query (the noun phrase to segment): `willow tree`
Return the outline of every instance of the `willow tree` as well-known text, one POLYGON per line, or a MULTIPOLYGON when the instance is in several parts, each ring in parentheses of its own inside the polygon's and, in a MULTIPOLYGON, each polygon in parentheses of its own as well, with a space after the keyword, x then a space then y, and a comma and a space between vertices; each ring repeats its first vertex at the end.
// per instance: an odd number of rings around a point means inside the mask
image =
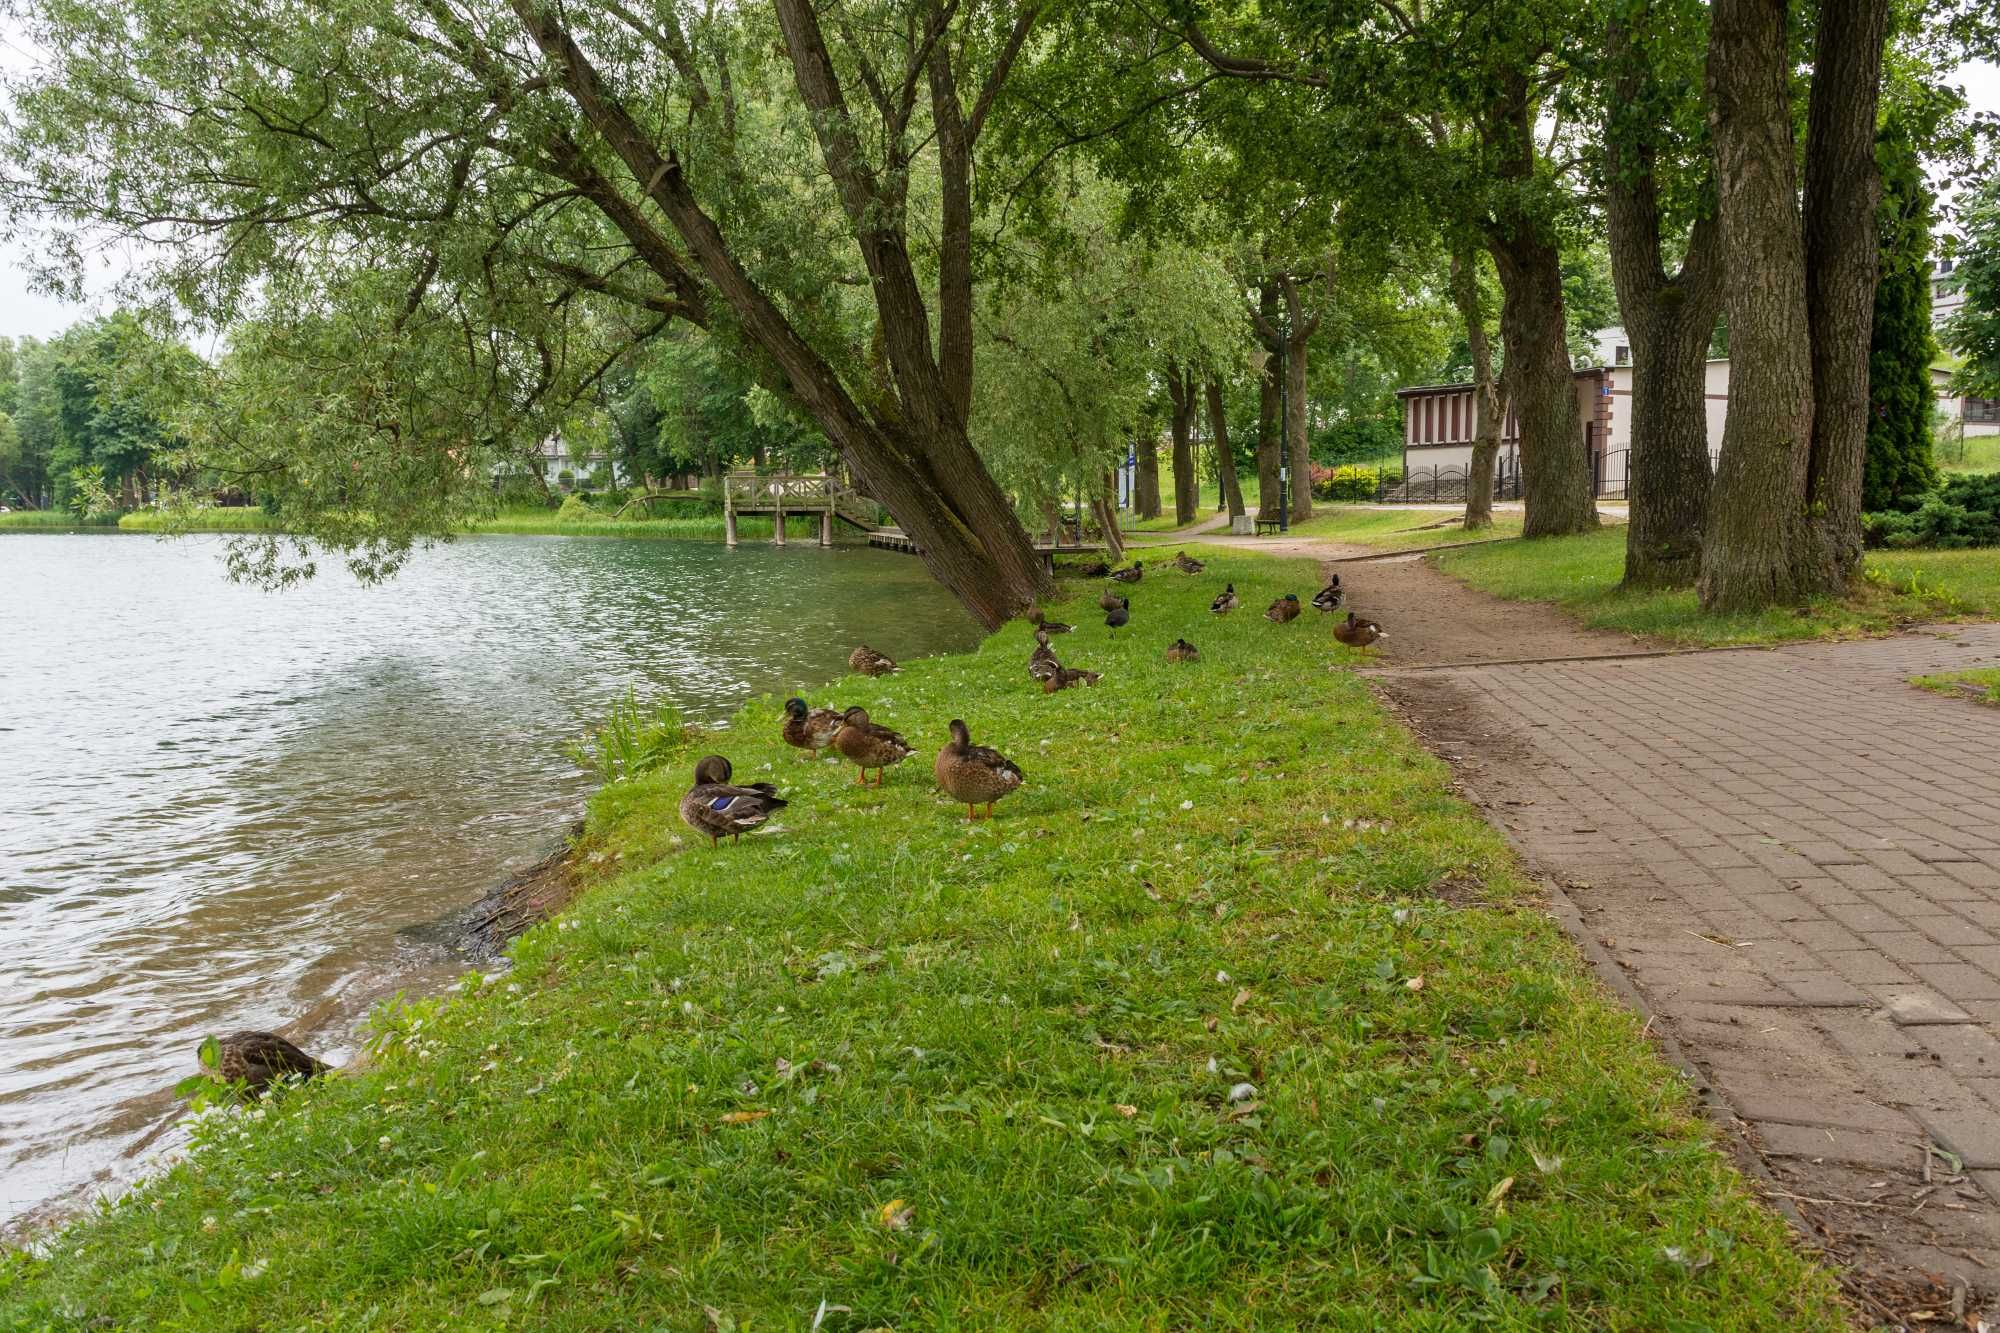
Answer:
POLYGON ((820 430, 917 542, 931 571, 989 625, 1033 599, 1045 580, 1023 529, 966 434, 973 385, 974 185, 984 132, 1040 9, 952 0, 784 1, 690 10, 665 0, 560 8, 540 0, 333 0, 302 7, 247 0, 33 0, 29 27, 49 66, 17 84, 6 149, 12 210, 154 244, 146 273, 154 288, 209 325, 254 322, 241 347, 289 368, 258 379, 265 403, 238 402, 284 438, 236 438, 297 530, 328 545, 391 561, 414 540, 446 532, 496 460, 562 427, 607 367, 678 320, 705 327, 750 363, 760 382, 820 430), (358 531, 356 495, 374 505, 358 531))

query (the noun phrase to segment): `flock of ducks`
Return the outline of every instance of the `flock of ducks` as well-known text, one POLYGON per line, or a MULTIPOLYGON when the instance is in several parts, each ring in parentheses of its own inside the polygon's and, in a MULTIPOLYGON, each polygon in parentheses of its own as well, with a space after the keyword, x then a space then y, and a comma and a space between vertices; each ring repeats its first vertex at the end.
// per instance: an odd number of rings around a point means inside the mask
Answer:
MULTIPOLYGON (((815 761, 829 748, 856 766, 856 784, 884 786, 887 772, 916 751, 903 735, 870 719, 865 708, 814 708, 796 696, 786 701, 780 737, 815 761)), ((717 845, 726 837, 736 841, 788 804, 772 783, 733 784, 731 765, 723 755, 707 755, 696 766, 693 785, 678 805, 682 821, 717 845)), ((934 780, 955 802, 966 805, 968 820, 992 816, 996 802, 1025 785, 1024 771, 997 750, 974 744, 965 721, 953 718, 948 727, 949 740, 935 755, 934 780)), ((1046 693, 1099 683, 1101 672, 1063 665, 1052 646, 1052 637, 1073 633, 1075 626, 1048 619, 1038 606, 1027 612, 1034 644, 1027 663, 1029 677, 1046 693)), ((1365 650, 1387 636, 1378 623, 1359 618, 1350 610, 1333 635, 1344 645, 1365 650)), ((1131 621, 1131 597, 1108 587, 1098 600, 1108 632, 1113 636, 1131 621)), ((849 656, 850 669, 873 678, 898 670, 893 658, 863 644, 849 656)), ((1081 571, 1129 587, 1143 582, 1145 563, 1138 561, 1118 570, 1099 562, 1081 571)), ((1288 624, 1303 613, 1298 595, 1289 592, 1273 601, 1264 614, 1273 623, 1288 624)), ((1345 596, 1337 573, 1309 602, 1325 614, 1340 610, 1345 596)), ((1166 648, 1166 661, 1176 664, 1199 663, 1200 651, 1183 637, 1166 648)), ((1232 582, 1210 602, 1211 613, 1226 616, 1241 604, 1232 582)), ((1206 566, 1183 551, 1168 566, 1184 574, 1199 575, 1206 566)))

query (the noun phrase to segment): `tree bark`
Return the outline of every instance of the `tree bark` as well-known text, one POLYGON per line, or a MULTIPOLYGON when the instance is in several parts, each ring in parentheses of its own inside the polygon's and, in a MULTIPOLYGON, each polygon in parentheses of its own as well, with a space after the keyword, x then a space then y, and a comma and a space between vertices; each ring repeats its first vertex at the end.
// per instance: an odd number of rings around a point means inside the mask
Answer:
POLYGON ((1124 548, 1118 522, 1116 507, 1117 483, 1115 472, 1108 471, 1104 473, 1099 494, 1092 499, 1091 506, 1105 540, 1109 560, 1114 563, 1121 562, 1124 548))
POLYGON ((1307 372, 1306 337, 1295 336, 1291 341, 1285 359, 1289 404, 1287 453, 1290 472, 1290 522, 1297 523, 1312 517, 1311 467, 1306 406, 1307 372))
POLYGON ((1172 468, 1176 526, 1188 526, 1199 517, 1199 485, 1195 467, 1193 434, 1200 407, 1193 374, 1178 365, 1170 365, 1166 376, 1172 408, 1170 423, 1172 442, 1172 468))
POLYGON ((1518 418, 1525 537, 1568 535, 1593 530, 1599 523, 1567 345, 1559 250, 1547 219, 1539 215, 1531 188, 1535 174, 1534 100, 1529 95, 1525 70, 1510 74, 1512 84, 1483 129, 1487 143, 1497 160, 1496 172, 1503 186, 1499 206, 1487 225, 1487 245, 1496 265, 1504 293, 1501 321, 1508 380, 1518 418))
POLYGON ((1804 497, 1814 415, 1811 340, 1788 89, 1786 0, 1715 0, 1707 74, 1731 349, 1731 403, 1708 517, 1698 587, 1706 610, 1753 609, 1797 600, 1811 591, 1801 560, 1807 538, 1804 497))
POLYGON ((1205 394, 1216 452, 1222 505, 1232 518, 1246 514, 1245 504, 1236 471, 1235 456, 1228 438, 1225 404, 1221 384, 1211 379, 1206 384, 1205 394))
POLYGON ((1812 331, 1812 370, 1815 404, 1806 497, 1815 544, 1812 583, 1826 591, 1845 591, 1861 565, 1862 553, 1861 507, 1869 415, 1869 358, 1879 263, 1880 170, 1876 153, 1876 124, 1887 21, 1887 0, 1823 0, 1818 21, 1804 181, 1804 238, 1807 311, 1812 331))
POLYGON ((1134 450, 1136 462, 1133 489, 1133 508, 1140 520, 1157 518, 1162 514, 1157 437, 1148 429, 1136 433, 1134 437, 1134 450))
POLYGON ((1706 353, 1723 301, 1721 249, 1714 214, 1704 215, 1693 224, 1679 272, 1665 272, 1653 126, 1623 111, 1644 105, 1647 74, 1625 25, 1614 20, 1607 29, 1607 49, 1615 68, 1613 109, 1606 127, 1607 227, 1614 282, 1633 354, 1633 385, 1627 467, 1629 512, 1623 585, 1634 588, 1692 587, 1698 576, 1711 479, 1706 402, 1706 353))
MULTIPOLYGON (((1267 343, 1266 350, 1271 355, 1259 375, 1259 424, 1256 451, 1259 491, 1259 515, 1268 518, 1276 516, 1279 504, 1280 485, 1279 474, 1284 445, 1280 438, 1281 411, 1283 390, 1279 380, 1281 370, 1276 349, 1267 343)), ((1278 294, 1275 282, 1267 281, 1259 285, 1259 300, 1255 322, 1261 327, 1275 327, 1278 307, 1278 294)))
POLYGON ((1503 424, 1503 402, 1494 375, 1485 311, 1479 292, 1476 251, 1467 245, 1455 246, 1449 261, 1452 297, 1465 327, 1474 380, 1474 440, 1468 476, 1464 529, 1477 530, 1492 526, 1495 472, 1503 424))

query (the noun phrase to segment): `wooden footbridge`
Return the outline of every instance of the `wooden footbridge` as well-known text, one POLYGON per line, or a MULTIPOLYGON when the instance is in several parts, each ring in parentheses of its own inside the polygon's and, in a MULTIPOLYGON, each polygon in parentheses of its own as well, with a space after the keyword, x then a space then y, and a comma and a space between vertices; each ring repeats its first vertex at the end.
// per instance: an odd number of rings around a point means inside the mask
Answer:
MULTIPOLYGON (((819 515, 819 546, 831 546, 834 522, 843 522, 866 534, 870 546, 920 555, 918 544, 898 527, 877 525, 877 505, 831 475, 762 474, 737 472, 724 477, 725 539, 730 548, 738 545, 737 515, 746 514, 773 516, 773 545, 785 545, 785 517, 803 513, 819 515)), ((1104 545, 1080 540, 1037 543, 1034 549, 1052 571, 1055 556, 1102 553, 1104 545)))

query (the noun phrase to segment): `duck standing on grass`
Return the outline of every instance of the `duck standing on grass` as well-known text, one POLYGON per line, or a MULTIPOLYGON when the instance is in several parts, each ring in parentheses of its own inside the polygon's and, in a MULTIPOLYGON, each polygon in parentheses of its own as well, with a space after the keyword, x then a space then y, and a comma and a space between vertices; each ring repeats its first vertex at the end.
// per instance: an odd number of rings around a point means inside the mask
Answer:
POLYGON ((934 774, 940 787, 956 801, 968 805, 968 820, 977 818, 976 805, 986 805, 986 817, 990 819, 997 800, 1019 789, 1024 784, 1024 774, 1018 766, 994 749, 972 744, 967 726, 962 720, 954 719, 949 724, 951 741, 939 751, 934 764, 934 774))
POLYGON ((1121 597, 1118 601, 1118 605, 1108 608, 1105 620, 1107 626, 1115 637, 1115 630, 1129 623, 1130 603, 1129 598, 1121 597))
POLYGON ((1200 660, 1199 652, 1194 646, 1183 638, 1177 638, 1166 651, 1166 659, 1171 663, 1194 663, 1200 660))
POLYGON ((893 673, 899 668, 892 658, 863 644, 852 652, 849 659, 850 669, 860 674, 877 677, 893 673))
POLYGON ((1313 596, 1312 605, 1321 612, 1332 612, 1340 607, 1344 595, 1338 574, 1332 574, 1328 584, 1313 596))
POLYGON ((1365 650, 1388 636, 1377 622, 1359 618, 1350 610, 1344 624, 1336 625, 1334 632, 1335 638, 1344 645, 1360 650, 1365 650))
POLYGON ((732 766, 724 756, 710 755, 700 759, 695 770, 695 784, 683 797, 678 807, 682 820, 691 828, 710 837, 712 848, 718 845, 721 836, 730 836, 739 841, 742 832, 761 826, 773 812, 788 805, 772 783, 764 782, 741 786, 731 785, 732 766))
POLYGON ((1272 622, 1280 624, 1289 623, 1301 613, 1302 608, 1295 594, 1288 593, 1273 602, 1266 612, 1265 617, 1272 622))
POLYGON ((1114 589, 1106 589, 1100 593, 1098 600, 1099 607, 1108 612, 1119 606, 1125 599, 1114 589))
POLYGON ((1038 628, 1034 635, 1036 646, 1028 660, 1028 672, 1032 680, 1043 681, 1061 669, 1060 664, 1050 647, 1048 634, 1045 629, 1038 628))
POLYGON ((1219 615, 1225 615, 1237 608, 1241 602, 1231 582, 1225 586, 1225 590, 1213 599, 1209 608, 1212 613, 1219 615))
POLYGON ((289 1078, 308 1079, 331 1071, 332 1067, 307 1054, 291 1042, 272 1032, 243 1030, 210 1040, 203 1043, 198 1057, 210 1076, 224 1083, 244 1082, 252 1093, 260 1092, 273 1081, 289 1078))
POLYGON ((1075 627, 1067 623, 1047 620, 1042 610, 1038 607, 1031 607, 1026 614, 1026 619, 1037 629, 1045 632, 1050 635, 1055 635, 1071 633, 1075 627))
POLYGON ((871 722, 864 708, 851 706, 843 715, 843 725, 834 737, 834 748, 859 767, 857 783, 866 784, 868 771, 873 768, 877 773, 876 786, 885 783, 887 767, 902 762, 913 751, 908 742, 895 731, 871 722))
POLYGON ((1109 576, 1113 580, 1134 585, 1142 580, 1143 574, 1143 561, 1136 561, 1128 568, 1113 571, 1109 576))
POLYGON ((1075 668, 1058 667, 1053 674, 1043 679, 1042 686, 1044 694, 1052 694, 1078 685, 1093 686, 1101 679, 1101 673, 1075 668))
POLYGON ((786 743, 803 751, 809 751, 811 759, 816 761, 821 750, 829 748, 842 720, 840 713, 829 708, 810 709, 802 698, 793 697, 784 704, 785 716, 781 734, 786 743))

